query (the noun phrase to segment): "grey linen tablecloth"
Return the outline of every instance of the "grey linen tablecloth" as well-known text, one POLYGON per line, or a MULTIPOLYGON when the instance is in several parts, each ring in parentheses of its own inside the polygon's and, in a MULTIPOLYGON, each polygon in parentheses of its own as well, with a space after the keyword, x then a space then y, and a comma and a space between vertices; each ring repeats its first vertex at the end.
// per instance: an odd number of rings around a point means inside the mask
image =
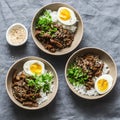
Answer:
POLYGON ((120 120, 120 61, 120 0, 70 0, 43 0, 45 1, 39 0, 0 0, 0 120, 120 120), (40 110, 34 111, 30 111, 24 110, 16 106, 9 98, 6 92, 5 87, 5 80, 6 74, 10 66, 17 60, 26 56, 36 56, 41 57, 47 60, 54 66, 57 71, 59 79, 59 89, 57 95, 53 101, 46 107, 40 110), (82 41, 78 47, 78 48, 69 54, 62 56, 58 56, 54 57, 42 52, 42 51, 37 48, 32 39, 30 28, 31 22, 33 17, 38 9, 44 5, 53 2, 63 2, 68 4, 74 7, 79 12, 82 17, 84 24, 84 33, 82 41), (86 46, 93 47, 98 47, 103 49, 111 55, 115 61, 117 65, 118 71, 118 76, 117 83, 111 93, 102 99, 93 101, 89 101, 79 98, 70 91, 65 81, 64 74, 64 70, 65 64, 69 56, 75 51, 86 46), (18 47, 13 47, 9 46, 6 40, 5 34, 8 27, 15 22, 19 22, 24 24, 27 28, 29 32, 28 42, 24 46, 18 47))

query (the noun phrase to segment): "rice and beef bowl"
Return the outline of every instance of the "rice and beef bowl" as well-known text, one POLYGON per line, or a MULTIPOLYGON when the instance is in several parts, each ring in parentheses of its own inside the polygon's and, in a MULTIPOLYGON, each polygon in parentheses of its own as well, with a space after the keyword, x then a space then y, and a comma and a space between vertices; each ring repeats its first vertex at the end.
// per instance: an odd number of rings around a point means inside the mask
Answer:
POLYGON ((73 42, 75 33, 77 29, 77 23, 78 21, 74 12, 74 11, 66 7, 59 7, 57 11, 53 11, 49 9, 45 9, 39 17, 36 22, 35 29, 35 37, 41 42, 44 47, 44 48, 53 53, 60 50, 71 46, 72 42, 73 42))
POLYGON ((83 48, 83 49, 76 51, 68 60, 66 65, 65 74, 66 80, 68 84, 68 85, 73 92, 79 96, 83 97, 84 98, 92 99, 99 98, 107 94, 113 87, 115 83, 116 77, 116 68, 114 63, 110 57, 105 53, 101 50, 94 48, 83 48))
POLYGON ((8 94, 13 101, 15 103, 19 106, 26 109, 38 109, 43 107, 50 103, 55 96, 58 88, 58 79, 57 74, 53 67, 48 62, 41 58, 33 57, 28 57, 24 58, 14 64, 13 65, 8 72, 8 73, 6 81, 6 86, 8 94))

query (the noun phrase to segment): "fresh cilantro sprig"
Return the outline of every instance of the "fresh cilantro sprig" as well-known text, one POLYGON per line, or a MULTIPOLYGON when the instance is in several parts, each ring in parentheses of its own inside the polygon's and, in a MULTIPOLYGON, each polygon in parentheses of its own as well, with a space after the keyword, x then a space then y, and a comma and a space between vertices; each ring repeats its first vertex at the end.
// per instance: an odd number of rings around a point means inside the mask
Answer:
POLYGON ((44 92, 49 92, 50 91, 50 87, 52 83, 53 76, 54 75, 50 73, 47 73, 43 74, 39 76, 37 75, 33 75, 32 77, 28 78, 27 77, 28 85, 29 86, 34 87, 34 88, 36 91, 41 90, 44 92))
POLYGON ((88 80, 88 76, 86 72, 83 72, 82 68, 79 67, 74 65, 71 65, 67 72, 67 76, 70 83, 75 86, 78 86, 82 84, 85 84, 85 80, 86 82, 88 80))
POLYGON ((53 26, 53 23, 52 18, 49 11, 47 10, 46 9, 43 13, 43 15, 39 17, 38 22, 37 20, 36 28, 40 28, 42 34, 47 33, 51 35, 57 31, 57 28, 53 26))

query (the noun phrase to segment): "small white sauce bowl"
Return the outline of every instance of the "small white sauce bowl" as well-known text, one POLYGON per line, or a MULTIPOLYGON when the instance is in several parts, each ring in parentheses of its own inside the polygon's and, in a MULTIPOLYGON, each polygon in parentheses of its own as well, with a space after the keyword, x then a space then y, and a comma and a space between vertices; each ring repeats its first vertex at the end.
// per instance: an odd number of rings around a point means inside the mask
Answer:
POLYGON ((12 24, 7 30, 6 35, 6 39, 9 45, 14 46, 20 46, 24 44, 24 42, 25 44, 28 38, 28 30, 27 29, 23 24, 19 23, 14 23, 16 24, 12 24), (12 43, 9 37, 10 31, 16 27, 18 27, 16 26, 21 27, 25 30, 25 37, 23 41, 19 43, 12 43))

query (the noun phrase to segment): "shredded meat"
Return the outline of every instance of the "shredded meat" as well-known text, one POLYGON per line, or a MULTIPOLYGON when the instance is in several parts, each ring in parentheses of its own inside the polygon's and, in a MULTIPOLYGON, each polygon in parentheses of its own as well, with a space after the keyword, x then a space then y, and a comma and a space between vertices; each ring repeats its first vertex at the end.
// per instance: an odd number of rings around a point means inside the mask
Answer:
POLYGON ((35 32, 35 36, 42 44, 45 48, 46 49, 50 51, 51 52, 55 52, 57 51, 71 46, 72 42, 73 42, 75 33, 71 32, 70 30, 64 29, 62 25, 54 24, 54 27, 58 28, 57 29, 57 31, 52 35, 51 35, 48 33, 46 33, 42 34, 40 29, 38 27, 35 32))
POLYGON ((33 88, 28 86, 27 83, 26 76, 25 74, 21 72, 22 73, 17 74, 16 70, 13 76, 12 85, 12 89, 13 95, 15 98, 17 100, 23 104, 25 106, 33 107, 37 107, 38 105, 37 101, 36 100, 36 99, 41 97, 38 90, 37 93, 33 88))
POLYGON ((94 55, 89 54, 85 55, 81 57, 77 57, 76 60, 77 65, 81 67, 85 73, 86 71, 88 75, 88 81, 86 81, 85 85, 87 90, 88 90, 94 87, 94 84, 93 77, 99 77, 102 73, 103 68, 104 64, 100 59, 99 56, 95 55, 94 55))

